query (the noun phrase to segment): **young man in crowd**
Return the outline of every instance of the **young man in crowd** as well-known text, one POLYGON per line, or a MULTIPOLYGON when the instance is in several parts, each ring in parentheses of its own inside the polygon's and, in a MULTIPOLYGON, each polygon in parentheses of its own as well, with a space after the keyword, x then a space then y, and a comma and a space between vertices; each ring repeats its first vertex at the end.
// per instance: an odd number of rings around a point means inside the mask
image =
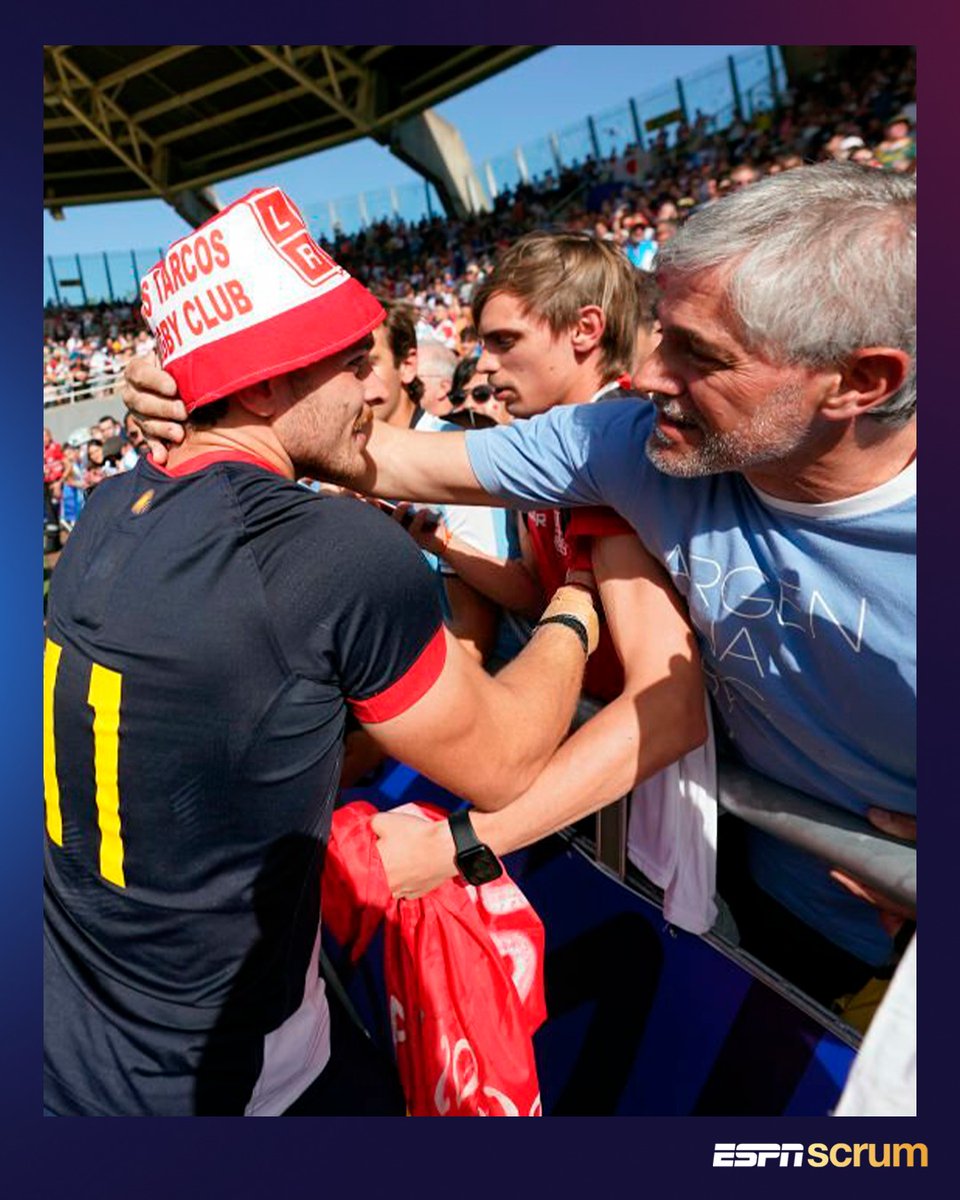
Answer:
MULTIPOLYGON (((656 280, 648 274, 634 269, 627 258, 606 242, 585 234, 535 233, 520 238, 502 256, 493 275, 475 291, 474 312, 486 333, 477 371, 485 371, 497 399, 514 418, 532 417, 558 406, 590 403, 631 393, 631 376, 657 343, 656 280), (560 388, 548 358, 508 347, 511 368, 505 372, 499 351, 502 341, 508 342, 517 306, 546 320, 552 330, 560 332, 571 327, 586 308, 596 307, 602 317, 602 332, 596 344, 580 355, 560 388), (501 339, 498 322, 506 321, 507 339, 501 339), (515 378, 522 371, 522 384, 515 378)), ((548 596, 575 567, 574 544, 567 534, 570 512, 552 508, 524 511, 520 520, 521 546, 527 568, 548 596)), ((584 689, 592 696, 609 702, 623 691, 623 669, 608 629, 603 624, 599 648, 588 666, 584 689)))

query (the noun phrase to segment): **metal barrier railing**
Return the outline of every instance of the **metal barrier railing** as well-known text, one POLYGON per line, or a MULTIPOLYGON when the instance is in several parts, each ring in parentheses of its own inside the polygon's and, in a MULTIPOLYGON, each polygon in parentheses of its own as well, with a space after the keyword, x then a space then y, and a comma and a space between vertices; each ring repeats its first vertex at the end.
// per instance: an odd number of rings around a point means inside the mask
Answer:
POLYGON ((118 375, 114 377, 101 379, 77 388, 70 384, 59 385, 49 393, 45 388, 43 402, 44 409, 61 405, 79 403, 93 399, 103 398, 114 393, 122 386, 124 376, 118 375))
MULTIPOLYGON (((861 817, 776 781, 740 763, 721 757, 717 766, 719 807, 746 823, 817 856, 834 867, 842 869, 897 902, 916 908, 916 845, 884 834, 861 817)), ((624 880, 627 870, 627 826, 629 798, 624 797, 596 812, 595 860, 624 880)), ((584 695, 579 704, 573 727, 579 727, 599 711, 602 705, 584 695)))

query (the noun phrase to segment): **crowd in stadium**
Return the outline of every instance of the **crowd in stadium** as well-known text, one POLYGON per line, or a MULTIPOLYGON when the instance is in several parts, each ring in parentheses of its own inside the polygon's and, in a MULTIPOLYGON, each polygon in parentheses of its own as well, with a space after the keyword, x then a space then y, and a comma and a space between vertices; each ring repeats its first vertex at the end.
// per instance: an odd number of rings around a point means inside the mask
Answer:
MULTIPOLYGON (((710 219, 685 225, 690 214, 702 214, 728 195, 739 197, 729 208, 731 227, 746 243, 756 232, 749 229, 744 192, 765 178, 799 170, 808 178, 811 208, 838 184, 807 164, 850 161, 891 175, 914 174, 916 169, 914 65, 890 62, 867 71, 857 82, 824 75, 782 97, 776 108, 756 110, 749 121, 737 118, 730 127, 716 133, 703 113, 678 129, 671 140, 663 133, 648 147, 628 146, 607 161, 591 160, 498 195, 491 212, 464 218, 435 218, 412 226, 384 221, 351 236, 337 236, 326 246, 331 255, 385 304, 388 319, 370 332, 370 379, 365 385, 364 402, 385 432, 376 434, 377 451, 410 431, 497 430, 492 437, 467 437, 475 477, 490 494, 518 503, 539 498, 543 502, 525 512, 479 504, 422 504, 416 489, 384 493, 391 466, 377 477, 381 505, 413 536, 436 575, 437 592, 447 627, 469 656, 493 671, 528 648, 550 597, 565 581, 598 572, 603 552, 591 559, 589 546, 605 545, 610 554, 602 599, 612 607, 583 681, 584 692, 608 704, 608 723, 643 719, 644 739, 622 778, 613 774, 584 782, 563 812, 554 798, 573 785, 565 763, 581 749, 583 761, 599 761, 600 733, 577 734, 564 744, 540 778, 547 779, 554 763, 556 776, 537 793, 537 783, 501 812, 482 812, 475 824, 498 854, 530 842, 640 785, 666 767, 699 753, 707 735, 703 722, 703 681, 690 627, 656 556, 669 560, 671 544, 699 537, 730 540, 716 556, 729 555, 730 579, 739 572, 754 572, 770 583, 754 551, 766 528, 754 539, 749 516, 756 509, 757 530, 769 515, 741 479, 741 466, 721 438, 705 448, 691 476, 718 474, 731 494, 715 492, 708 507, 696 504, 692 478, 675 487, 669 460, 698 421, 655 382, 666 373, 656 351, 661 335, 657 306, 661 298, 654 270, 665 262, 673 275, 673 295, 665 293, 674 313, 689 303, 683 291, 684 272, 708 274, 696 239, 709 237, 710 219), (510 329, 522 328, 526 337, 537 320, 570 337, 577 320, 563 314, 555 272, 558 256, 564 258, 568 291, 581 295, 575 311, 601 313, 597 329, 582 328, 583 346, 563 392, 543 360, 527 362, 510 329), (604 506, 616 507, 622 515, 634 502, 616 490, 625 471, 622 460, 626 444, 646 445, 646 457, 668 482, 646 465, 642 448, 630 459, 632 472, 643 461, 653 501, 649 510, 631 513, 629 522, 613 516, 604 506), (640 406, 593 405, 592 401, 649 395, 663 398, 661 416, 672 433, 636 432, 640 406), (654 678, 668 680, 679 699, 664 706, 635 631, 652 625, 665 633, 654 678), (582 461, 569 410, 574 404, 595 410, 582 419, 605 431, 593 445, 590 462, 582 461), (536 445, 525 419, 551 411, 560 420, 545 419, 542 444, 536 445), (506 361, 512 364, 513 377, 524 380, 523 389, 493 386, 506 361), (673 238, 685 229, 701 258, 692 266, 685 263, 686 235, 673 238), (575 494, 584 511, 575 516, 561 507, 564 494, 575 494), (583 500, 588 480, 608 480, 595 497, 583 500), (640 578, 646 587, 617 591, 616 582, 640 578), (591 298, 592 279, 605 278, 602 300, 591 298), (730 519, 718 531, 711 523, 719 512, 730 519), (554 811, 554 822, 528 814, 554 811), (625 640, 614 646, 610 626, 625 640), (708 462, 707 448, 719 456, 708 462)), ((877 741, 874 717, 863 711, 848 712, 842 702, 852 683, 871 687, 878 712, 886 703, 892 724, 905 722, 909 706, 905 688, 891 686, 884 673, 890 646, 885 641, 863 655, 858 641, 849 679, 813 635, 813 608, 805 617, 791 602, 790 583, 781 583, 777 623, 746 607, 762 603, 754 595, 732 600, 724 592, 723 607, 713 611, 712 584, 693 583, 688 575, 689 593, 684 592, 711 684, 714 703, 748 761, 761 759, 771 774, 818 795, 831 788, 819 775, 818 756, 843 760, 848 782, 838 805, 856 811, 861 799, 856 781, 866 774, 877 790, 869 802, 891 811, 868 815, 879 828, 906 838, 916 837, 906 770, 907 749, 887 748, 868 764, 844 760, 850 745, 877 741), (744 718, 743 695, 754 690, 723 659, 753 661, 764 678, 760 658, 777 656, 783 627, 802 630, 809 617, 810 641, 795 638, 804 661, 796 668, 837 700, 833 720, 844 727, 849 746, 832 723, 823 721, 819 704, 785 690, 778 692, 765 680, 756 729, 744 718), (719 623, 738 611, 747 639, 735 650, 740 633, 724 648, 717 643, 719 623), (783 735, 796 727, 802 753, 783 735)), ((728 851, 719 891, 735 902, 745 946, 826 1006, 857 993, 875 976, 887 974, 913 928, 908 911, 885 910, 882 922, 858 909, 868 897, 849 879, 847 891, 817 876, 783 847, 774 848, 751 835, 728 851)), ((858 400, 876 423, 864 445, 846 444, 840 467, 849 491, 815 497, 818 502, 838 504, 863 490, 894 486, 898 475, 910 474, 908 447, 912 430, 911 361, 899 333, 875 341, 885 347, 864 371, 877 373, 875 392, 858 400)), ((118 306, 46 312, 44 377, 45 393, 66 383, 75 388, 122 375, 129 363, 152 352, 153 339, 139 327, 137 307, 118 306)), ((44 430, 45 518, 68 536, 89 493, 108 476, 132 470, 147 450, 141 429, 131 415, 122 428, 108 416, 86 431, 78 429, 62 447, 44 430)), ((869 551, 853 539, 836 550, 832 530, 817 529, 800 550, 791 542, 783 577, 812 579, 826 594, 840 579, 859 579, 869 551)), ((342 782, 349 783, 368 775, 392 748, 370 733, 370 721, 350 720, 342 782)), ((782 467, 802 443, 801 433, 786 422, 784 430, 748 426, 745 435, 779 457, 756 460, 769 472, 782 467), (781 446, 780 433, 799 440, 781 446)), ((847 176, 851 196, 875 212, 882 202, 899 214, 910 206, 905 184, 894 181, 876 202, 854 174, 878 183, 881 177, 867 170, 847 176)), ((413 860, 406 831, 388 824, 381 846, 386 864, 413 860)), ((214 430, 235 398, 225 395, 197 417, 186 438, 214 430)), ((900 564, 909 558, 908 517, 879 532, 900 564)), ((791 358, 788 366, 764 364, 763 393, 781 399, 780 380, 795 368, 791 358)), ((880 633, 890 642, 913 636, 908 614, 897 611, 880 633)), ((418 895, 436 880, 424 865, 421 875, 411 871, 408 895, 418 895)), ((792 219, 783 206, 786 180, 771 184, 780 224, 792 219)), ((705 384, 717 388, 711 402, 736 408, 741 399, 723 393, 723 384, 705 384)), ((824 620, 850 645, 850 635, 825 605, 824 620)), ((344 490, 302 475, 300 483, 318 490, 344 490)), ((798 516, 800 502, 781 505, 784 522, 798 516)), ((559 618, 577 633, 577 617, 564 612, 559 618)), ((368 516, 348 516, 363 532, 368 516)), ((416 476, 412 465, 395 476, 403 480, 416 476)), ((720 219, 713 233, 721 239, 726 228, 720 219)), ((873 341, 863 338, 853 344, 856 352, 873 341)), ((772 224, 763 235, 772 242, 776 231, 772 224)), ((675 358, 688 352, 670 345, 675 358)), ((899 491, 892 504, 908 501, 899 491)), ((451 491, 458 482, 450 467, 451 491)))
POLYGON ((80 309, 46 310, 44 324, 44 405, 75 398, 81 398, 106 389, 120 377, 127 362, 137 354, 149 353, 153 348, 153 340, 142 326, 137 305, 120 304, 80 309))
MULTIPOLYGON (((725 129, 713 130, 713 120, 698 111, 689 125, 680 124, 669 139, 663 129, 643 153, 633 144, 604 160, 593 157, 503 191, 495 199, 492 211, 462 219, 438 216, 415 224, 383 221, 354 234, 320 241, 345 268, 379 294, 412 303, 420 315, 420 336, 429 331, 457 354, 470 354, 476 343, 468 302, 473 288, 492 268, 498 254, 522 233, 544 227, 589 231, 622 247, 636 267, 651 268, 658 247, 692 211, 757 178, 826 159, 854 161, 910 173, 916 170, 915 57, 884 63, 884 51, 878 47, 874 65, 855 81, 825 73, 783 92, 775 108, 758 107, 751 120, 736 119, 725 129)), ((119 377, 128 359, 154 347, 135 305, 117 304, 45 310, 44 397, 47 402, 119 377)))
POLYGON ((43 430, 43 453, 45 548, 54 552, 70 533, 91 491, 105 478, 132 469, 147 452, 147 446, 135 421, 127 417, 122 427, 111 415, 107 414, 92 426, 78 428, 61 444, 55 440, 49 427, 43 430))
MULTIPOLYGON (((508 419, 503 406, 473 373, 479 349, 469 302, 474 290, 491 271, 498 255, 523 233, 546 227, 588 232, 621 248, 637 269, 651 271, 658 250, 692 212, 757 179, 817 161, 852 161, 912 174, 916 169, 915 58, 884 64, 882 58, 856 82, 826 74, 782 94, 777 108, 759 108, 750 121, 736 119, 728 128, 713 132, 710 120, 698 112, 690 125, 680 124, 669 141, 664 129, 644 154, 633 144, 606 160, 590 159, 497 195, 492 212, 463 219, 435 217, 415 225, 387 222, 323 243, 349 271, 383 297, 410 305, 421 350, 422 407, 437 417, 453 418, 455 424, 476 426, 508 419)), ((151 353, 155 345, 134 303, 45 310, 44 400, 50 402, 117 383, 131 358, 151 353)), ((109 455, 103 468, 88 459, 98 457, 103 430, 91 429, 88 441, 61 448, 45 434, 44 473, 46 519, 57 519, 68 533, 88 491, 100 478, 135 461, 135 453, 124 445, 120 459, 109 455), (63 456, 70 482, 61 481, 58 460, 63 456)))

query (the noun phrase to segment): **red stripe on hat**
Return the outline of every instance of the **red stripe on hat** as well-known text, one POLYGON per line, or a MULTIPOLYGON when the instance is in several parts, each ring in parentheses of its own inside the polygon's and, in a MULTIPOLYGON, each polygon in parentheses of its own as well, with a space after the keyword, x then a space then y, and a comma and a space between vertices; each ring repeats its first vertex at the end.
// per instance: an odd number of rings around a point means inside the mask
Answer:
POLYGON ((188 412, 201 405, 231 394, 241 388, 310 364, 347 348, 366 336, 384 320, 385 313, 378 301, 352 277, 347 277, 342 284, 319 297, 243 330, 197 348, 165 365, 165 369, 173 376, 188 412))
POLYGON ((439 677, 443 669, 446 655, 445 627, 441 626, 407 672, 381 692, 364 700, 348 700, 355 716, 361 721, 367 724, 379 723, 400 715, 405 712, 427 693, 439 677))

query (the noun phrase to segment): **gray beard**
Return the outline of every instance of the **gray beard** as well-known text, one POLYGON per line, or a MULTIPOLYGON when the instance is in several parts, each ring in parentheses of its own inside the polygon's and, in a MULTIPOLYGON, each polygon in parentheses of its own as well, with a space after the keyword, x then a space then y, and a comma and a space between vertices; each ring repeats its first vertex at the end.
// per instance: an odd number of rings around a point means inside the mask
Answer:
MULTIPOLYGON (((708 431, 698 424, 701 436, 699 446, 676 450, 671 442, 661 441, 656 425, 652 429, 645 446, 647 458, 661 473, 680 478, 693 478, 775 464, 793 455, 810 437, 809 419, 803 415, 797 404, 800 393, 797 387, 789 387, 773 393, 764 404, 756 409, 748 424, 739 430, 722 433, 708 431)), ((663 407, 670 408, 669 400, 663 407)))

